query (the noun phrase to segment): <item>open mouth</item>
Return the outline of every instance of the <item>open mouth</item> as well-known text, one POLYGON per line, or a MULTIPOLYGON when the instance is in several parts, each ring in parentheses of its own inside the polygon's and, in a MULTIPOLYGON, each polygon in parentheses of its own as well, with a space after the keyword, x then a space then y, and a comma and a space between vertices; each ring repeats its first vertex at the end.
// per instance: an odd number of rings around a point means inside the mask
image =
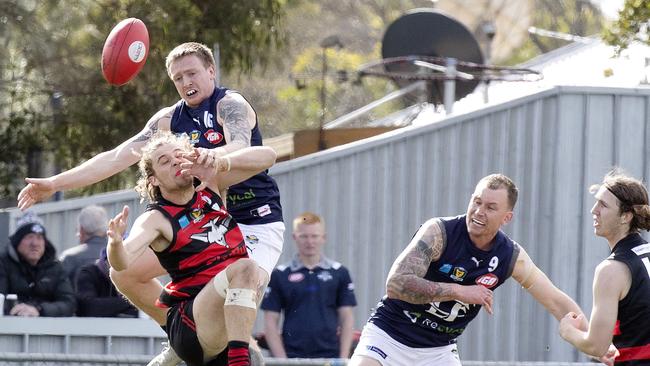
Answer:
POLYGON ((193 96, 199 92, 194 89, 192 89, 186 92, 186 96, 190 97, 193 96))
POLYGON ((480 226, 485 226, 486 224, 486 223, 481 221, 474 218, 472 218, 471 221, 473 223, 480 226))

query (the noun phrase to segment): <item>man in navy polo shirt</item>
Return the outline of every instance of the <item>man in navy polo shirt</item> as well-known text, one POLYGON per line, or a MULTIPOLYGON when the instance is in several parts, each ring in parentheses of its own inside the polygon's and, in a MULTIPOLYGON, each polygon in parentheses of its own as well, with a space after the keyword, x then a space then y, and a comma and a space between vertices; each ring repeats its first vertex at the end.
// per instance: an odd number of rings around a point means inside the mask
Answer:
POLYGON ((349 358, 353 334, 353 308, 356 304, 352 281, 347 269, 339 263, 322 255, 322 249, 326 238, 324 221, 317 215, 306 211, 293 220, 293 235, 298 251, 293 260, 274 269, 261 307, 264 311, 265 333, 266 339, 273 356, 281 358, 349 358), (281 312, 285 312, 281 336, 278 327, 281 312))

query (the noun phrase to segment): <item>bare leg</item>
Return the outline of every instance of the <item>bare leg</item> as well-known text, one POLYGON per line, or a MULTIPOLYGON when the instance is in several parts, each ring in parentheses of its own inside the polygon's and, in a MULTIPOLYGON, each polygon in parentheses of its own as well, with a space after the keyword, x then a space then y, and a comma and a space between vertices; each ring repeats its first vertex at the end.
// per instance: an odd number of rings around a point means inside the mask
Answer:
POLYGON ((167 310, 155 306, 155 301, 163 290, 162 286, 156 277, 166 274, 152 250, 149 247, 141 256, 124 271, 115 271, 111 268, 110 276, 117 289, 132 303, 161 325, 165 325, 167 310))
MULTIPOLYGON (((218 294, 215 288, 213 279, 203 288, 194 301, 193 311, 198 339, 203 349, 206 358, 214 357, 225 349, 229 341, 240 341, 249 343, 256 314, 256 309, 233 305, 224 306, 225 299, 218 294)), ((229 284, 229 289, 240 288, 256 289, 258 285, 257 272, 257 265, 249 259, 241 259, 226 268, 229 284)))
MULTIPOLYGON (((251 336, 252 330, 255 320, 257 311, 256 309, 235 305, 227 305, 223 307, 229 341, 240 341, 248 343, 251 336)), ((229 289, 252 289, 257 291, 259 287, 258 278, 258 267, 255 262, 248 260, 239 260, 228 267, 229 289)))

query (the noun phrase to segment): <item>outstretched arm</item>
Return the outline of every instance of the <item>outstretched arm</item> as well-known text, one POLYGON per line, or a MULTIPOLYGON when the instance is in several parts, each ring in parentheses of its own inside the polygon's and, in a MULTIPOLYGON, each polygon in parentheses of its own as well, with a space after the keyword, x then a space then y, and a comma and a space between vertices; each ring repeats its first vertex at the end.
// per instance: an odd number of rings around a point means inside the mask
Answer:
POLYGON ((438 219, 430 219, 420 228, 409 244, 393 263, 387 279, 387 293, 388 297, 416 304, 423 304, 442 301, 457 300, 470 304, 480 304, 485 306, 488 312, 492 314, 492 291, 480 285, 464 286, 451 283, 434 282, 424 279, 430 263, 440 258, 446 244, 446 240, 442 224, 438 219))
POLYGON ((118 173, 137 162, 139 158, 138 153, 155 132, 160 129, 169 130, 172 108, 164 108, 151 118, 145 127, 138 135, 134 136, 113 149, 99 154, 71 169, 51 177, 45 178, 26 178, 27 185, 21 191, 18 196, 18 207, 23 211, 36 203, 47 199, 52 196, 55 192, 84 187, 96 183, 118 173))
POLYGON ((200 190, 207 186, 216 192, 220 192, 234 184, 244 181, 252 176, 269 168, 274 164, 276 157, 276 153, 272 148, 263 146, 246 147, 216 159, 215 167, 198 164, 198 153, 196 150, 191 154, 184 155, 191 162, 181 164, 182 173, 192 175, 198 178, 202 183, 196 190, 200 190))
POLYGON ((561 320, 559 330, 562 337, 581 351, 590 355, 600 357, 606 354, 610 348, 613 333, 618 313, 618 301, 624 297, 628 290, 631 282, 631 275, 629 269, 621 262, 605 260, 596 269, 593 287, 593 304, 591 317, 586 331, 578 326, 579 322, 586 321, 583 314, 569 313, 561 320))
POLYGON ((123 237, 127 227, 129 206, 124 206, 123 210, 117 215, 109 221, 108 230, 107 257, 112 268, 117 271, 121 271, 127 269, 139 256, 143 254, 147 247, 155 241, 160 235, 159 226, 162 216, 158 211, 148 211, 139 216, 135 221, 127 239, 123 242, 123 237))
MULTIPOLYGON (((520 251, 513 270, 512 277, 525 289, 558 320, 562 319, 568 312, 582 313, 581 309, 570 297, 555 286, 545 274, 536 266, 523 247, 520 247, 520 251)), ((587 328, 586 321, 580 326, 586 330, 587 328)))

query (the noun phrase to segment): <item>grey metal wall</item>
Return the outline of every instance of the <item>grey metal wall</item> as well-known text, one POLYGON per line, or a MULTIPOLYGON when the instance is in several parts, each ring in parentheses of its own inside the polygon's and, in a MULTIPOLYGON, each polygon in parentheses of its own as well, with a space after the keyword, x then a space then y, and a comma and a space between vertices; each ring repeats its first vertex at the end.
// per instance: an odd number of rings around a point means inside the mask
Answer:
MULTIPOLYGON (((386 275, 394 259, 407 243, 420 224, 430 217, 454 215, 464 212, 476 182, 488 173, 501 172, 513 178, 520 188, 520 198, 515 211, 515 220, 504 229, 526 249, 536 263, 562 289, 575 298, 588 313, 591 308, 591 283, 595 265, 608 254, 606 242, 593 236, 590 209, 594 201, 586 187, 599 181, 612 165, 619 165, 635 176, 646 179, 650 177, 648 165, 648 101, 650 90, 561 87, 426 126, 410 127, 319 154, 280 164, 271 170, 281 190, 286 222, 305 209, 323 214, 328 224, 328 254, 349 267, 356 285, 359 303, 356 310, 357 324, 364 319, 383 294, 386 275)), ((469 360, 510 360, 555 361, 584 360, 557 335, 557 322, 523 290, 512 281, 497 291, 494 317, 482 313, 460 339, 461 358, 469 360)), ((288 232, 282 260, 287 260, 295 251, 288 232)))
MULTIPOLYGON (((520 188, 520 199, 515 210, 515 220, 504 229, 526 249, 533 259, 555 284, 577 300, 588 313, 591 308, 591 282, 595 265, 608 254, 606 242, 593 236, 590 211, 593 201, 586 187, 598 182, 613 165, 619 165, 635 176, 647 180, 650 176, 647 156, 650 149, 648 131, 650 89, 556 87, 539 93, 425 126, 414 126, 277 165, 270 171, 280 186, 287 227, 284 252, 280 262, 289 260, 295 251, 291 238, 291 219, 301 211, 310 210, 322 214, 327 223, 328 236, 327 255, 349 267, 355 283, 359 304, 355 311, 357 328, 362 326, 371 309, 384 293, 384 282, 391 264, 421 223, 430 217, 463 214, 476 182, 487 173, 501 172, 513 178, 520 188)), ((494 316, 480 314, 460 340, 461 359, 469 360, 580 361, 586 360, 561 340, 557 333, 557 322, 512 281, 497 290, 494 316)), ((34 211, 47 212, 46 225, 51 233, 58 232, 57 243, 74 243, 74 224, 81 199, 39 206, 34 211)), ((120 199, 102 201, 116 212, 126 201, 133 205, 135 194, 121 192, 120 199)), ((6 212, 10 226, 16 212, 6 212)))

